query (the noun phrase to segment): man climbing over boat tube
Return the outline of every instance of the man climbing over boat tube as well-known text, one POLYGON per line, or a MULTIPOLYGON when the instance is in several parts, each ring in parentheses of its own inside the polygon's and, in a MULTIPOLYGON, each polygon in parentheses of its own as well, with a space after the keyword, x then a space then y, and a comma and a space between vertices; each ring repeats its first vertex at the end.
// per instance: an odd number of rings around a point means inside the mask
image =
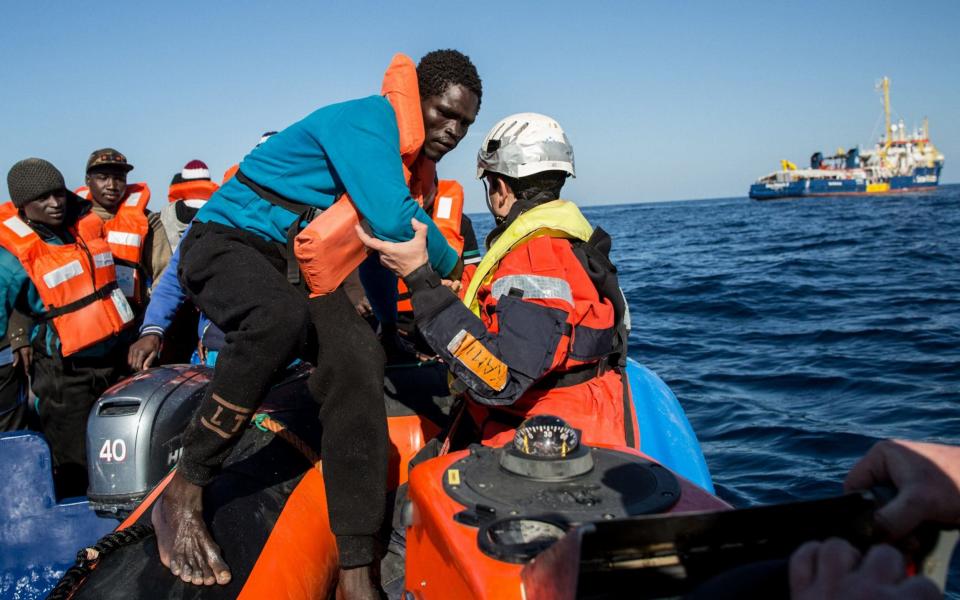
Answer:
POLYGON ((92 211, 92 205, 66 190, 62 173, 46 160, 29 158, 16 163, 6 176, 12 202, 0 207, 0 324, 6 325, 13 309, 33 319, 28 332, 32 350, 19 353, 32 379, 41 428, 50 445, 54 464, 54 481, 58 497, 85 495, 87 486, 86 422, 91 406, 104 391, 126 373, 124 338, 135 316, 118 286, 111 250, 105 238, 102 221, 92 211))
MULTIPOLYGON (((203 490, 219 469, 270 387, 291 360, 300 357, 315 365, 307 386, 319 405, 323 431, 321 453, 331 527, 336 538, 341 567, 337 593, 349 598, 379 598, 374 578, 375 540, 382 523, 386 500, 387 436, 383 389, 384 354, 373 331, 357 312, 339 283, 365 256, 348 220, 341 229, 324 218, 354 207, 376 237, 396 241, 412 239, 411 217, 423 223, 430 220, 412 195, 435 181, 434 163, 457 146, 478 114, 482 84, 469 57, 450 49, 426 54, 416 67, 406 56, 396 56, 384 79, 384 94, 323 107, 270 138, 244 158, 235 177, 222 186, 199 212, 180 245, 179 277, 188 298, 225 332, 225 343, 219 354, 212 381, 184 436, 182 460, 152 511, 161 561, 184 581, 207 585, 228 583, 231 576, 225 557, 210 535, 203 518, 203 490), (319 223, 346 234, 356 243, 356 254, 304 253, 304 241, 318 233, 319 223), (324 296, 315 285, 326 267, 338 272, 324 296)), ((425 235, 429 265, 448 278, 459 278, 463 265, 434 225, 425 235)), ((395 278, 392 302, 397 303, 395 278)))
POLYGON ((477 174, 486 185, 488 206, 497 223, 487 239, 487 250, 461 303, 427 261, 424 224, 412 223, 417 235, 410 242, 394 243, 377 240, 358 229, 362 241, 380 254, 383 264, 402 277, 409 288, 417 327, 431 347, 448 363, 452 372, 468 392, 467 413, 475 430, 470 437, 495 445, 506 443, 521 420, 535 414, 556 414, 580 430, 586 443, 615 443, 638 447, 638 435, 621 371, 626 352, 625 302, 617 282, 616 271, 607 258, 611 240, 601 228, 594 229, 572 202, 558 199, 566 178, 575 175, 573 149, 558 122, 541 114, 522 113, 502 119, 486 136, 479 152, 477 174))

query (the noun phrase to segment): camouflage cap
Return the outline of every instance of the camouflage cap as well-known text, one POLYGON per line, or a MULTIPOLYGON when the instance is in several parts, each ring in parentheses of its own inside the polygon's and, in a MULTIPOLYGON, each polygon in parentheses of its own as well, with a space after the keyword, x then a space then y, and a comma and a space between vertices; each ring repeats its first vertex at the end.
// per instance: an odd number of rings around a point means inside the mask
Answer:
POLYGON ((86 170, 87 173, 100 167, 116 167, 127 172, 131 171, 134 167, 127 162, 127 158, 118 151, 112 148, 104 148, 93 151, 87 161, 86 170))

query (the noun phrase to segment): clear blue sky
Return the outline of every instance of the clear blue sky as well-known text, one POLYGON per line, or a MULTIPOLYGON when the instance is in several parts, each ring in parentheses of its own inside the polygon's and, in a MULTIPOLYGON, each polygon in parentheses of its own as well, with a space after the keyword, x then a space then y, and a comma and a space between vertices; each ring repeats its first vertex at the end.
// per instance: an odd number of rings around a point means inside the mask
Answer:
POLYGON ((585 204, 746 195, 748 184, 787 157, 803 164, 813 151, 871 142, 880 132, 881 103, 872 86, 884 74, 892 78, 893 109, 911 125, 929 116, 933 140, 946 155, 945 182, 960 182, 960 2, 561 2, 275 2, 241 0, 229 2, 7 2, 0 45, 1 132, 0 165, 3 171, 27 155, 48 158, 64 171, 70 185, 81 185, 85 158, 94 147, 116 146, 137 166, 131 180, 146 180, 154 190, 154 207, 164 195, 170 176, 191 158, 202 158, 218 175, 244 155, 264 130, 282 128, 324 104, 378 92, 382 71, 396 50, 417 57, 434 48, 456 47, 473 57, 485 85, 482 110, 468 138, 440 164, 441 177, 460 179, 466 185, 469 211, 483 211, 482 186, 472 181, 474 156, 482 135, 499 118, 518 111, 541 111, 560 120, 575 146, 579 176, 564 194, 585 204))

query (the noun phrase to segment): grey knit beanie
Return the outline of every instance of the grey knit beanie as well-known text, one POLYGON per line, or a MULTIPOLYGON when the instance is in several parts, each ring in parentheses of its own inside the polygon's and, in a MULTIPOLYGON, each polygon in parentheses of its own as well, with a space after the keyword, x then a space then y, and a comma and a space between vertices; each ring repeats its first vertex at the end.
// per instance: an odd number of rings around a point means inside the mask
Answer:
POLYGON ((18 162, 8 171, 7 182, 11 201, 16 207, 21 208, 29 202, 50 192, 66 189, 64 178, 61 172, 52 164, 45 160, 37 158, 29 158, 18 162))

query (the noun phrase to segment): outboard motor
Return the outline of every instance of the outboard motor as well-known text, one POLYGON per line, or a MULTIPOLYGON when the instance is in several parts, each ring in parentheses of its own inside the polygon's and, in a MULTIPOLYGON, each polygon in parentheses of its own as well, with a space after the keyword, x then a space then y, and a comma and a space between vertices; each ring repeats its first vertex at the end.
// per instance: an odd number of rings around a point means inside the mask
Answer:
POLYGON ((149 370, 118 383, 106 391, 91 409, 87 426, 88 494, 90 505, 99 515, 125 518, 147 494, 178 462, 182 449, 182 434, 201 400, 212 373, 212 369, 200 366, 172 365, 149 370))

